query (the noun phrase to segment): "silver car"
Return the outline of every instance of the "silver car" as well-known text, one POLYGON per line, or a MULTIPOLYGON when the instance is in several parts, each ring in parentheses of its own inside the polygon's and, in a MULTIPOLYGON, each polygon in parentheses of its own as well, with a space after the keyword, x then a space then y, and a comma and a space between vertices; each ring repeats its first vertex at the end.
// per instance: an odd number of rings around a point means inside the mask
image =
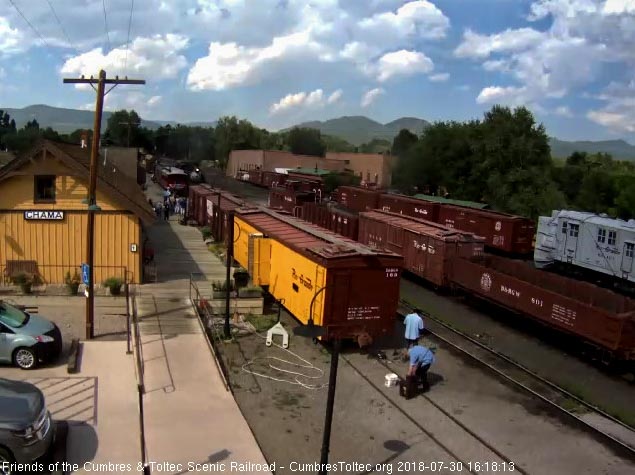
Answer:
POLYGON ((9 475, 18 472, 14 464, 30 464, 46 454, 54 441, 55 427, 45 403, 44 395, 39 388, 27 382, 15 381, 0 378, 0 475, 9 475))
POLYGON ((31 314, 5 301, 0 301, 0 362, 11 363, 23 369, 34 369, 39 362, 51 361, 57 358, 61 352, 62 344, 61 332, 55 324, 37 315, 31 314))

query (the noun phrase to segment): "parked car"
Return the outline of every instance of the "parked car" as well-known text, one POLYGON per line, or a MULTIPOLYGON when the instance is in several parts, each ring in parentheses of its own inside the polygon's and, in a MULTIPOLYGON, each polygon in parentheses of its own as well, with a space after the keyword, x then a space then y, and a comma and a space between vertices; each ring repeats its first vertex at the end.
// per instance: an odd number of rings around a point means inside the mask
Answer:
POLYGON ((38 315, 31 314, 5 301, 0 301, 0 362, 11 363, 23 369, 32 369, 42 362, 54 361, 59 355, 62 347, 62 339, 60 330, 55 324, 38 315))
POLYGON ((0 378, 0 474, 9 475, 19 471, 10 469, 12 463, 20 464, 31 463, 46 454, 54 440, 55 426, 48 411, 42 391, 30 383, 0 378))

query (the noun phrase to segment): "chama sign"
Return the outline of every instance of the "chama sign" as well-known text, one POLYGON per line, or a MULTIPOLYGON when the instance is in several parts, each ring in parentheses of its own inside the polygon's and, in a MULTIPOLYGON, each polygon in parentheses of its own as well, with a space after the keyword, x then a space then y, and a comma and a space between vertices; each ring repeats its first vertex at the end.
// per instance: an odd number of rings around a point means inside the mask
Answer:
POLYGON ((52 210, 48 210, 46 211, 25 211, 24 216, 25 220, 64 220, 64 211, 52 210))

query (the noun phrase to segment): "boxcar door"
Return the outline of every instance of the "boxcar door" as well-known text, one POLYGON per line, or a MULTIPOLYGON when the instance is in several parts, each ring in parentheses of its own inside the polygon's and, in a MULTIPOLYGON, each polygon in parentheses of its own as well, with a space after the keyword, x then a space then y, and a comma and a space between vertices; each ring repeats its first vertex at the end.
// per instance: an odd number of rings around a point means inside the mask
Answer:
POLYGON ((566 235, 565 248, 565 253, 564 257, 566 257, 567 261, 570 262, 575 258, 577 247, 579 232, 579 223, 568 222, 568 231, 566 235))
POLYGON ((635 243, 626 241, 624 244, 624 249, 622 258, 621 269, 625 274, 629 274, 633 272, 633 265, 635 249, 635 243))

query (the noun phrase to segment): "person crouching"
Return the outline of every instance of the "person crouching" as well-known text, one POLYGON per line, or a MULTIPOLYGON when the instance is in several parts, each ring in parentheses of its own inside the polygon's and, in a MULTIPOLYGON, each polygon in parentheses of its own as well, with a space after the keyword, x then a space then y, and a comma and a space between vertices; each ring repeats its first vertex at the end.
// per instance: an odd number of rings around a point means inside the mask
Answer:
POLYGON ((428 370, 435 360, 433 352, 428 348, 418 344, 408 349, 409 361, 409 369, 407 375, 407 380, 418 388, 419 385, 423 385, 424 391, 428 391, 429 387, 427 376, 428 370))

